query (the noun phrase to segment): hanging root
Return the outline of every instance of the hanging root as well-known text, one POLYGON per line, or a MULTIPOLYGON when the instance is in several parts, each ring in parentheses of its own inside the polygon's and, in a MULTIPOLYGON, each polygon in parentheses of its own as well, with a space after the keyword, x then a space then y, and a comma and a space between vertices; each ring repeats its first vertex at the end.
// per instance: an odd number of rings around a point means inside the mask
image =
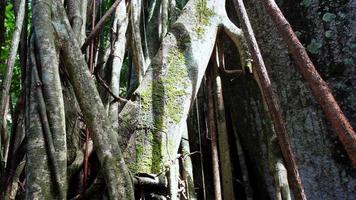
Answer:
MULTIPOLYGON (((81 170, 79 169, 82 169, 84 162, 84 153, 83 153, 85 149, 81 149, 76 152, 76 156, 74 160, 68 167, 67 174, 68 172, 67 178, 68 176, 68 180, 75 174, 81 170)), ((93 144, 92 140, 90 140, 86 143, 88 143, 87 150, 87 155, 89 158, 93 151, 93 144)))
MULTIPOLYGON (((274 179, 276 198, 278 200, 291 200, 290 187, 289 189, 288 176, 287 170, 285 167, 282 156, 280 152, 277 140, 276 134, 270 135, 267 134, 268 139, 267 148, 269 170, 274 179)), ((267 109, 267 107, 264 108, 267 109)))
POLYGON ((148 7, 148 13, 147 22, 150 22, 153 16, 157 1, 158 0, 153 0, 149 1, 150 3, 150 5, 148 7))
MULTIPOLYGON (((111 53, 112 59, 111 76, 110 89, 115 96, 119 98, 120 92, 120 79, 122 67, 126 49, 127 44, 126 38, 126 34, 128 26, 128 17, 125 1, 122 1, 117 8, 115 14, 113 25, 113 34, 115 34, 115 40, 113 41, 111 53)), ((116 102, 109 105, 109 114, 114 130, 116 131, 119 125, 118 122, 118 113, 120 102, 116 102)))
POLYGON ((81 16, 81 10, 80 8, 81 4, 80 0, 68 0, 67 2, 68 18, 70 22, 74 33, 77 38, 78 43, 81 42, 81 35, 83 20, 81 16))
POLYGON ((96 153, 100 162, 107 187, 108 194, 111 199, 134 199, 132 182, 129 175, 129 172, 122 155, 121 150, 117 141, 117 134, 112 128, 99 95, 95 83, 90 74, 86 63, 77 44, 73 38, 73 34, 70 27, 68 20, 64 18, 65 12, 62 4, 55 2, 59 15, 55 22, 61 26, 55 26, 55 30, 63 42, 61 48, 62 52, 61 56, 69 75, 69 79, 72 84, 87 126, 91 133, 96 153))
POLYGON ((141 11, 142 7, 141 0, 133 0, 131 3, 131 15, 130 19, 131 29, 131 40, 133 59, 133 63, 135 68, 135 72, 138 80, 138 84, 141 83, 143 76, 145 73, 147 67, 146 66, 144 55, 142 47, 142 43, 140 27, 141 17, 141 11))
POLYGON ((168 29, 169 17, 168 19, 169 4, 169 0, 161 0, 159 24, 159 39, 161 42, 163 38, 167 33, 168 29))
POLYGON ((189 139, 187 124, 185 122, 185 125, 182 131, 181 145, 182 157, 182 177, 184 182, 186 197, 185 199, 196 200, 197 198, 195 192, 194 185, 193 172, 193 168, 192 161, 190 157, 190 155, 192 155, 198 152, 190 152, 189 139))
POLYGON ((274 165, 274 178, 275 182, 276 198, 278 200, 291 200, 290 190, 289 187, 287 175, 287 171, 281 159, 278 159, 274 165))

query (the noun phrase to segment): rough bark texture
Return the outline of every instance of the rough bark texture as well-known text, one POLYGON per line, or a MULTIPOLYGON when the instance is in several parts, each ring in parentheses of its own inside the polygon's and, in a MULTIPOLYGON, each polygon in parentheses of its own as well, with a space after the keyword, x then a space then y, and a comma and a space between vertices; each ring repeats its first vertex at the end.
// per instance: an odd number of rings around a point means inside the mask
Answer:
POLYGON ((37 65, 39 69, 38 71, 41 81, 44 100, 46 108, 47 116, 50 130, 50 137, 52 137, 53 144, 55 151, 55 155, 53 155, 56 160, 57 169, 58 177, 60 194, 61 198, 65 196, 67 187, 66 178, 67 155, 66 134, 64 108, 64 106, 61 83, 59 75, 59 62, 58 51, 55 42, 55 31, 51 23, 51 18, 52 12, 50 7, 41 1, 33 1, 33 7, 34 25, 35 33, 36 53, 39 59, 37 65))
MULTIPOLYGON (((230 184, 237 199, 290 199, 286 170, 270 119, 266 112, 264 102, 258 86, 252 76, 246 75, 249 59, 242 33, 226 16, 224 1, 216 0, 190 0, 184 9, 185 0, 176 2, 178 9, 174 8, 175 0, 160 0, 142 1, 142 6, 135 7, 142 19, 136 21, 139 28, 141 55, 148 70, 139 87, 130 97, 129 101, 116 97, 122 88, 119 84, 121 67, 125 57, 132 57, 132 48, 124 43, 132 37, 131 29, 125 36, 131 14, 125 8, 126 1, 120 1, 111 22, 107 20, 91 49, 91 60, 98 65, 102 78, 107 83, 104 89, 102 82, 89 71, 80 48, 85 39, 86 3, 90 4, 87 16, 93 16, 93 27, 105 10, 118 0, 66 0, 67 18, 62 1, 46 0, 32 0, 34 32, 33 37, 37 42, 30 58, 33 74, 27 66, 26 99, 26 130, 22 129, 21 114, 12 118, 12 123, 17 123, 17 130, 12 131, 11 138, 8 163, 6 167, 6 179, 1 180, 0 189, 11 199, 16 189, 19 200, 26 190, 27 199, 133 199, 133 183, 136 198, 184 199, 185 194, 198 199, 214 199, 213 174, 211 158, 211 139, 206 127, 218 120, 221 134, 224 124, 227 132, 237 131, 236 143, 230 134, 220 145, 229 143, 232 163, 219 162, 220 166, 233 165, 230 184), (222 37, 227 69, 221 70, 222 92, 206 91, 206 83, 203 78, 217 35, 222 37), (210 109, 212 123, 206 120, 208 94, 211 98, 218 94, 224 96, 225 113, 211 102, 210 109), (22 173, 22 158, 26 150, 26 171, 22 173), (196 127, 189 126, 189 145, 186 131, 186 121, 190 124, 196 123, 196 127), (82 139, 89 130, 93 141, 82 139), (198 100, 194 101, 200 85, 201 90, 198 100), (188 110, 193 110, 191 117, 187 121, 188 110), (97 12, 89 11, 95 3, 97 12), (227 117, 219 122, 219 114, 227 117), (193 149, 193 154, 189 155, 189 148, 193 149), (68 180, 69 191, 65 186, 68 180), (26 131, 26 139, 22 140, 26 131), (129 170, 125 163, 129 163, 129 170)), ((286 48, 260 4, 260 0, 247 0, 250 17, 270 75, 272 85, 281 102, 298 163, 308 199, 352 199, 355 195, 355 176, 337 139, 324 119, 321 111, 311 96, 307 86, 295 70, 286 48)), ((301 7, 293 1, 283 1, 282 9, 298 8, 286 13, 297 16, 292 19, 307 17, 303 22, 291 21, 302 34, 303 41, 308 45, 310 37, 318 37, 307 49, 318 57, 312 57, 313 61, 324 61, 321 75, 331 85, 347 116, 355 125, 355 85, 354 49, 352 33, 355 16, 353 0, 348 3, 313 0, 311 5, 301 7), (310 24, 318 28, 307 28, 310 24), (314 43, 322 43, 321 47, 314 43)), ((20 60, 22 66, 26 66, 23 61, 25 48, 21 48, 20 60)), ((233 194, 225 193, 224 199, 234 199, 233 194)), ((234 13, 232 1, 225 7, 234 13)), ((21 38, 21 43, 26 44, 26 36, 21 38)), ((214 101, 222 105, 221 97, 214 101)), ((230 16, 236 22, 235 15, 230 16)), ((222 171, 216 170, 215 175, 222 171)))
MULTIPOLYGON (((263 100, 266 105, 266 110, 269 114, 273 123, 273 126, 277 136, 278 142, 282 152, 284 158, 287 164, 289 175, 295 198, 299 200, 306 199, 304 192, 297 165, 294 153, 291 146, 289 136, 286 128, 286 124, 280 108, 278 100, 272 88, 271 82, 268 74, 260 51, 253 31, 243 3, 241 0, 234 0, 235 7, 242 25, 244 27, 245 33, 247 40, 248 45, 252 55, 254 66, 254 70, 255 76, 263 96, 263 100)), ((288 182, 287 179, 283 181, 288 182)))
POLYGON ((69 73, 69 77, 72 84, 86 123, 92 134, 93 141, 103 172, 107 185, 110 199, 134 199, 132 185, 129 173, 122 156, 120 148, 117 143, 117 135, 113 130, 106 116, 107 116, 94 82, 90 74, 84 59, 80 52, 78 44, 73 37, 74 35, 70 28, 70 25, 68 21, 65 17, 63 6, 57 3, 55 8, 58 9, 61 17, 57 16, 54 20, 57 25, 55 29, 62 43, 63 53, 63 60, 69 73))
POLYGON ((326 115, 326 118, 332 126, 334 130, 338 135, 340 140, 346 151, 351 161, 352 165, 356 168, 356 134, 348 120, 344 115, 325 81, 324 81, 316 70, 305 49, 302 45, 288 22, 283 15, 276 3, 272 0, 262 0, 264 7, 273 20, 273 21, 281 36, 287 44, 290 52, 292 55, 297 65, 300 72, 308 83, 315 98, 318 102, 326 115))
POLYGON ((16 58, 17 53, 20 40, 21 32, 25 14, 25 0, 23 0, 19 3, 19 7, 16 20, 16 25, 12 39, 10 52, 9 57, 7 61, 6 69, 4 78, 1 84, 2 88, 1 90, 0 113, 0 127, 1 131, 0 140, 0 146, 3 145, 4 147, 4 152, 0 152, 6 161, 7 156, 7 152, 9 137, 7 134, 6 119, 10 95, 10 89, 16 58))
MULTIPOLYGON (((355 195, 355 176, 344 152, 341 147, 335 134, 331 131, 330 126, 326 123, 323 113, 311 95, 310 90, 301 76, 296 70, 293 62, 288 54, 287 47, 283 42, 273 26, 271 20, 264 11, 259 1, 251 0, 245 2, 247 10, 268 70, 270 72, 272 85, 278 95, 287 125, 287 129, 290 134, 292 146, 295 152, 307 199, 352 199, 355 195)), ((254 176, 264 177, 265 182, 259 185, 253 184, 258 192, 272 195, 274 190, 269 187, 271 179, 263 166, 266 155, 263 132, 268 132, 268 124, 262 112, 262 103, 259 99, 258 91, 255 83, 247 78, 225 80, 226 87, 233 95, 227 102, 236 117, 239 131, 244 148, 250 157, 248 161, 254 176), (259 162, 261 166, 254 166, 259 162)), ((321 68, 322 76, 330 78, 325 80, 334 88, 341 87, 343 96, 336 90, 336 99, 342 101, 341 105, 354 127, 355 118, 351 111, 355 108, 352 99, 355 89, 353 75, 355 71, 354 65, 349 65, 339 72, 337 78, 331 78, 335 69, 332 64, 332 57, 339 63, 352 54, 348 53, 342 56, 336 56, 337 49, 341 50, 341 46, 346 45, 352 40, 352 36, 343 32, 351 33, 354 27, 350 21, 354 15, 351 2, 342 8, 350 17, 345 23, 349 28, 335 25, 333 29, 342 44, 338 45, 326 39, 323 51, 330 52, 330 56, 321 57, 322 51, 318 52, 317 60, 328 60, 328 68, 321 68), (335 45, 339 48, 329 48, 335 45), (345 94, 346 90, 351 92, 345 94)), ((308 17, 312 23, 320 23, 322 16, 318 15, 316 9, 317 5, 312 4, 312 7, 308 8, 308 17)), ((317 32, 318 27, 313 24, 315 34, 311 37, 324 38, 324 32, 317 32)), ((287 4, 289 10, 300 5, 287 4)), ((305 24, 299 24, 299 28, 307 28, 305 24)), ((262 198, 268 198, 268 195, 262 198)))
POLYGON ((197 198, 195 190, 193 168, 191 157, 192 154, 191 154, 189 142, 189 138, 187 124, 182 131, 181 147, 182 157, 183 155, 182 162, 182 171, 181 169, 182 178, 185 183, 185 191, 187 199, 194 200, 198 199, 197 198))
POLYGON ((46 143, 43 130, 39 111, 40 111, 39 104, 37 101, 38 92, 40 92, 41 88, 38 89, 39 85, 34 81, 36 76, 34 70, 32 70, 36 67, 36 59, 34 53, 35 49, 33 40, 32 39, 30 63, 31 61, 31 72, 30 70, 26 73, 28 89, 26 99, 27 99, 26 112, 26 135, 28 142, 26 146, 26 178, 28 186, 26 188, 26 198, 31 199, 36 199, 55 198, 56 193, 51 191, 56 191, 52 184, 48 184, 48 180, 53 180, 51 174, 51 168, 49 159, 47 155, 46 148, 46 143))
POLYGON ((161 46, 157 54, 153 59, 139 87, 134 93, 132 99, 124 107, 119 115, 120 123, 126 125, 119 131, 121 138, 122 148, 126 148, 125 155, 126 160, 130 163, 130 168, 133 172, 150 173, 162 173, 169 172, 169 164, 175 162, 176 156, 178 150, 181 133, 177 131, 184 125, 189 110, 198 90, 208 62, 205 55, 211 55, 214 45, 217 32, 219 27, 226 27, 227 23, 234 31, 234 38, 240 49, 241 58, 244 62, 243 65, 247 65, 249 61, 247 50, 242 39, 242 34, 241 30, 231 24, 225 13, 225 9, 220 2, 212 0, 213 1, 189 1, 176 22, 172 24, 170 29, 167 34, 163 39, 161 46))

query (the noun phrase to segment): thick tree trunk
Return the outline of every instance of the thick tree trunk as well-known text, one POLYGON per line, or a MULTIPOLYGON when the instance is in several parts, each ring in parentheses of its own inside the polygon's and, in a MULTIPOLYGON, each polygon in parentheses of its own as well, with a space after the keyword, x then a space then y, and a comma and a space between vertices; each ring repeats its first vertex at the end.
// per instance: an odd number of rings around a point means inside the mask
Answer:
MULTIPOLYGON (((355 193, 355 183, 350 164, 346 159, 346 154, 340 148, 337 138, 331 131, 330 126, 326 123, 323 115, 304 80, 298 73, 288 53, 288 49, 278 34, 271 20, 265 12, 259 1, 251 0, 245 2, 252 25, 267 68, 270 73, 272 85, 278 96, 287 125, 287 129, 290 135, 292 147, 294 149, 307 199, 352 199, 355 193)), ((226 78, 224 88, 230 93, 227 105, 231 108, 238 127, 238 131, 241 138, 243 148, 250 157, 248 160, 250 173, 264 180, 263 184, 256 185, 252 183, 257 192, 265 195, 259 199, 267 198, 269 193, 271 199, 275 198, 273 188, 269 188, 272 180, 265 169, 267 153, 264 149, 266 136, 263 132, 268 133, 269 127, 263 112, 263 105, 259 95, 258 89, 253 81, 247 78, 239 78, 232 81, 226 78)), ((332 78, 334 65, 329 63, 327 68, 320 68, 323 77, 329 77, 328 82, 336 88, 342 86, 342 93, 348 95, 336 97, 342 104, 346 114, 353 125, 355 117, 350 112, 355 106, 350 100, 354 92, 354 82, 352 77, 354 73, 354 67, 345 67, 336 78, 332 78), (347 88, 345 83, 350 84, 347 88)), ((303 39, 310 30, 302 31, 308 27, 317 27, 311 35, 316 38, 325 37, 325 33, 319 31, 320 26, 316 26, 321 21, 320 16, 317 12, 318 5, 313 5, 308 8, 309 18, 313 14, 314 25, 307 25, 301 22, 305 20, 294 20, 299 28, 294 30, 303 32, 303 39)), ((336 56, 341 48, 333 46, 331 41, 327 42, 332 48, 327 47, 318 53, 316 59, 330 62, 333 57, 338 63, 353 54, 348 53, 336 56), (322 53, 329 50, 333 52, 328 56, 322 57, 322 53)), ((339 29, 331 29, 341 37, 342 44, 347 45, 350 37, 344 34, 344 30, 352 31, 340 25, 339 29)), ((289 12, 299 7, 297 3, 285 3, 289 12)), ((348 22, 346 27, 355 27, 348 22)), ((297 19, 304 18, 302 13, 297 19)))
POLYGON ((41 84, 46 110, 41 112, 48 112, 47 116, 50 130, 50 137, 52 137, 53 144, 55 151, 55 155, 51 155, 56 159, 56 166, 58 175, 59 186, 60 198, 65 197, 67 185, 66 181, 67 152, 66 136, 64 104, 63 100, 62 87, 59 74, 59 53, 55 41, 55 31, 51 23, 51 18, 52 12, 50 7, 41 1, 33 1, 33 12, 36 48, 35 51, 37 59, 38 75, 41 79, 41 83, 35 83, 37 84, 41 84))
MULTIPOLYGON (((174 138, 180 138, 180 134, 176 132, 186 119, 189 109, 196 94, 207 65, 206 55, 210 55, 213 49, 218 28, 227 24, 231 25, 228 21, 223 5, 215 1, 203 1, 203 3, 193 1, 189 1, 181 15, 164 38, 160 49, 149 68, 140 86, 135 92, 131 101, 125 106, 120 114, 121 120, 127 123, 127 128, 134 130, 133 137, 147 137, 153 146, 158 145, 158 149, 145 150, 141 153, 149 154, 143 158, 139 155, 137 160, 139 165, 136 171, 151 172, 158 173, 162 168, 166 162, 171 160, 177 152, 178 144, 174 138), (153 163, 151 159, 158 159, 160 167, 153 163), (136 113, 132 114, 132 106, 136 107, 136 113), (158 150, 158 155, 151 155, 154 150, 158 150), (140 163, 140 159, 147 159, 147 162, 140 163), (154 144, 154 140, 158 140, 158 144, 154 144), (140 121, 135 121, 137 116, 140 121)), ((248 60, 248 54, 245 46, 242 40, 242 32, 235 27, 236 41, 240 48, 242 60, 248 60)), ((128 150, 134 150, 134 144, 129 144, 128 150)))
MULTIPOLYGON (((288 176, 289 175, 295 198, 299 200, 306 199, 304 192, 297 165, 294 153, 291 146, 289 137, 281 110, 275 94, 272 88, 271 84, 266 68, 253 31, 243 3, 241 0, 235 0, 234 3, 243 27, 246 32, 245 33, 247 40, 247 42, 253 58, 255 78, 260 88, 266 108, 265 108, 271 117, 271 121, 273 122, 273 127, 276 133, 279 145, 281 149, 284 158, 287 164, 288 172, 289 170, 288 176)), ((277 174, 281 179, 286 177, 277 174)), ((288 181, 283 179, 283 182, 287 182, 287 188, 288 186, 288 181)), ((283 197, 286 198, 291 198, 289 197, 283 197)), ((279 173, 278 171, 274 173, 279 173)))
MULTIPOLYGON (((115 13, 115 18, 113 24, 113 31, 115 35, 115 39, 112 50, 111 54, 112 58, 111 75, 110 88, 113 94, 118 97, 120 94, 120 82, 121 72, 125 54, 126 46, 127 46, 126 33, 128 26, 129 22, 126 8, 125 1, 122 1, 118 6, 115 13)), ((112 125, 115 131, 117 131, 119 125, 118 122, 118 117, 120 102, 117 101, 109 104, 109 115, 112 121, 112 125)))
POLYGON ((226 14, 224 5, 220 2, 212 0, 213 1, 189 1, 176 22, 172 24, 170 29, 162 41, 161 47, 149 66, 140 86, 134 93, 131 101, 126 104, 119 115, 121 124, 127 125, 119 131, 121 138, 121 146, 125 149, 125 157, 132 171, 136 173, 165 173, 169 164, 175 161, 181 136, 180 130, 186 120, 189 110, 198 90, 208 62, 207 55, 211 55, 215 42, 217 32, 220 27, 228 30, 239 48, 241 58, 244 66, 249 64, 249 57, 246 46, 243 40, 243 36, 241 31, 229 21, 226 14))
POLYGON ((354 167, 356 168, 356 134, 348 120, 343 113, 331 92, 326 82, 324 81, 316 70, 305 49, 302 45, 288 22, 283 15, 276 3, 272 0, 261 0, 266 10, 273 20, 281 36, 287 44, 290 52, 292 55, 297 65, 299 70, 308 83, 315 98, 318 102, 325 113, 327 119, 334 129, 345 149, 354 167))

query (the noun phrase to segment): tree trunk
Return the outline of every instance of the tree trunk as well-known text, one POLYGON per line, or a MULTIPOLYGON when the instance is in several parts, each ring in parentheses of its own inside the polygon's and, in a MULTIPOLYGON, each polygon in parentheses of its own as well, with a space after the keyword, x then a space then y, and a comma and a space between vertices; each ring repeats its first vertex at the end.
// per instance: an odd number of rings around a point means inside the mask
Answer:
MULTIPOLYGON (((250 19, 263 57, 271 78, 271 82, 280 102, 287 125, 287 130, 291 138, 292 147, 295 151, 297 161, 302 182, 308 199, 351 199, 355 192, 354 188, 355 182, 351 170, 351 165, 346 161, 347 157, 339 145, 336 136, 332 133, 331 128, 326 122, 320 108, 312 96, 310 90, 301 76, 296 70, 293 62, 289 56, 287 49, 269 17, 265 12, 259 1, 251 0, 245 2, 250 19)), ((258 90, 255 83, 247 78, 239 78, 232 81, 225 79, 224 86, 230 92, 228 104, 231 108, 236 121, 243 146, 249 156, 260 155, 255 158, 251 157, 250 164, 250 172, 265 180, 263 184, 256 187, 258 192, 268 194, 272 199, 274 195, 273 188, 268 188, 272 181, 265 169, 265 161, 267 154, 263 148, 265 135, 269 129, 263 113, 263 104, 258 94, 258 90), (256 148, 256 144, 260 144, 262 148, 256 148), (259 166, 253 166, 259 162, 259 166)), ((352 67, 341 73, 336 80, 330 79, 326 81, 333 85, 342 80, 349 80, 353 89, 351 76, 354 71, 352 67), (345 79, 341 76, 350 77, 345 79)), ((354 126, 354 116, 348 112, 353 105, 347 97, 340 99, 343 103, 346 115, 354 126)), ((307 9, 310 16, 314 11, 315 23, 321 19, 315 15, 317 5, 313 4, 307 9)), ((332 65, 328 64, 328 68, 323 68, 325 77, 331 77, 332 65)), ((292 10, 300 5, 285 3, 286 9, 292 10)), ((299 20, 295 20, 299 28, 306 28, 306 24, 301 24, 299 20)), ((323 32, 318 34, 312 37, 325 37, 323 32)), ((328 60, 332 58, 320 58, 320 51, 318 60, 328 60)), ((334 52, 333 56, 342 62, 342 58, 337 57, 334 52)), ((347 27, 353 27, 351 23, 347 23, 347 27)), ((350 91, 347 96, 352 96, 352 92, 350 91)), ((344 36, 348 38, 345 34, 339 34, 344 36)), ((340 31, 344 29, 335 29, 340 31)), ((303 17, 303 15, 295 18, 303 17)))
MULTIPOLYGON (((295 184, 286 178, 291 172, 284 164, 289 156, 282 157, 283 146, 278 145, 273 124, 266 102, 272 99, 261 93, 258 82, 251 75, 251 59, 242 31, 235 25, 238 20, 232 1, 204 0, 154 0, 144 1, 102 0, 32 0, 29 8, 33 13, 25 21, 20 39, 19 62, 15 55, 14 73, 21 73, 23 82, 14 81, 9 93, 12 100, 18 100, 15 110, 10 106, 8 125, 13 126, 7 142, 9 148, 0 145, 0 152, 8 152, 8 160, 0 160, 6 165, 1 167, 1 199, 226 199, 293 199, 289 191, 289 185, 295 184), (205 76, 208 63, 212 63, 218 59, 220 80, 214 88, 215 76, 205 76), (218 55, 210 56, 217 44, 218 55), (27 39, 26 29, 31 31, 31 40, 27 39), (21 85, 21 92, 16 88, 21 85), (30 30, 27 21, 32 25, 30 30)), ((307 199, 353 199, 356 183, 348 160, 301 76, 295 70, 285 45, 258 0, 246 0, 248 12, 269 75, 272 88, 269 92, 277 95, 290 137, 307 199)), ((352 33, 355 14, 354 1, 344 2, 316 1, 304 2, 283 1, 280 6, 293 27, 306 45, 312 61, 323 68, 317 68, 324 79, 330 86, 351 124, 355 126, 354 105, 354 45, 352 33)), ((17 11, 21 0, 16 0, 14 6, 17 11)), ((10 46, 7 37, 5 50, 10 46)))

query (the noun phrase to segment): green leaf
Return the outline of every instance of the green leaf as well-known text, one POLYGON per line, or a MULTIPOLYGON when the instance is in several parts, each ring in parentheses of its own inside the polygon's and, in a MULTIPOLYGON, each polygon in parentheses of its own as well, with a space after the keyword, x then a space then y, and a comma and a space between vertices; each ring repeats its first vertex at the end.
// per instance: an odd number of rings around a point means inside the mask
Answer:
POLYGON ((327 12, 323 15, 322 20, 326 22, 331 22, 335 20, 336 16, 337 15, 327 12))
POLYGON ((13 12, 13 8, 12 4, 8 4, 5 9, 5 17, 9 19, 14 19, 15 17, 13 12))
POLYGON ((307 46, 307 50, 311 53, 313 54, 317 54, 322 46, 322 44, 316 40, 314 39, 312 39, 311 43, 307 46))

